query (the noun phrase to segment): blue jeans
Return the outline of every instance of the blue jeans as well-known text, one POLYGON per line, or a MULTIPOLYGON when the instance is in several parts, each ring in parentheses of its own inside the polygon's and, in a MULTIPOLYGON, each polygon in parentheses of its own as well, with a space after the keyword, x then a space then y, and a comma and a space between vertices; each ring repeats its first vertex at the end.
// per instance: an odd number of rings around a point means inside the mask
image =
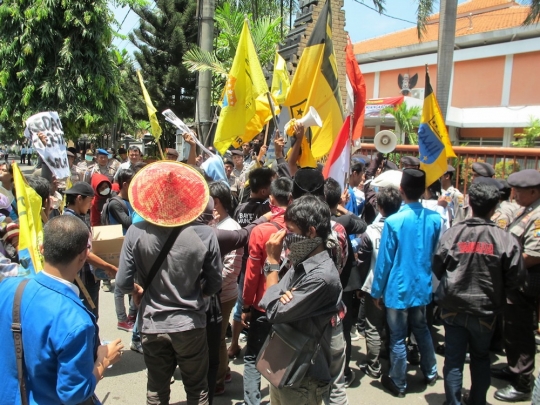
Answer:
POLYGON ((447 405, 461 405, 461 395, 463 376, 463 371, 467 349, 469 347, 471 360, 470 367, 471 378, 470 403, 477 405, 486 405, 486 395, 490 385, 490 367, 489 348, 496 322, 496 316, 484 317, 480 318, 462 313, 450 312, 443 310, 440 317, 444 320, 445 336, 445 359, 443 371, 446 399, 447 405))
POLYGON ((409 325, 416 338, 421 355, 421 369, 426 379, 431 379, 437 375, 437 368, 434 349, 429 329, 426 321, 425 306, 419 306, 406 309, 399 309, 387 308, 387 320, 390 331, 390 367, 389 376, 400 390, 405 390, 407 385, 406 379, 407 367, 407 360, 406 341, 409 325))
POLYGON ((257 310, 252 307, 251 312, 250 327, 248 330, 246 349, 244 357, 244 373, 243 377, 244 393, 244 405, 259 405, 261 401, 260 385, 261 379, 261 374, 256 368, 256 359, 262 347, 271 331, 271 324, 265 320, 265 313, 257 310))

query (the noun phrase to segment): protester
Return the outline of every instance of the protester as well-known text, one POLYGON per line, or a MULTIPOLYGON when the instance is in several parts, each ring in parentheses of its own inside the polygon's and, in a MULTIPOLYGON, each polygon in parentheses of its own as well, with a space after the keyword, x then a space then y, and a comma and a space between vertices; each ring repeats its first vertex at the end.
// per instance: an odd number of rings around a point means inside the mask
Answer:
POLYGON ((499 201, 499 191, 497 186, 487 184, 477 183, 469 187, 469 202, 472 212, 472 217, 456 225, 443 235, 433 259, 433 272, 441 281, 436 293, 436 301, 442 309, 441 316, 444 324, 445 342, 444 384, 447 405, 461 405, 462 394, 463 367, 467 350, 470 350, 471 387, 468 397, 463 399, 466 404, 485 404, 487 391, 490 385, 489 371, 490 367, 489 349, 495 326, 497 315, 502 312, 506 298, 505 292, 520 288, 525 284, 526 274, 518 241, 506 232, 498 228, 490 219, 499 201))
POLYGON ((453 221, 455 216, 456 210, 463 206, 464 201, 464 197, 462 193, 457 189, 453 185, 453 177, 455 172, 455 168, 448 164, 446 173, 440 178, 441 184, 441 190, 442 196, 444 196, 448 204, 448 208, 450 217, 450 226, 453 221))
POLYGON ((121 163, 124 163, 128 161, 128 157, 127 150, 124 148, 122 147, 118 149, 118 156, 119 156, 117 160, 121 163))
POLYGON ((179 153, 173 148, 167 148, 166 151, 166 160, 168 160, 177 161, 179 157, 179 153))
POLYGON ((118 184, 118 177, 120 170, 125 169, 132 169, 134 165, 142 160, 142 155, 140 150, 137 146, 133 145, 128 148, 128 161, 120 164, 114 175, 114 182, 118 184))
POLYGON ((94 196, 91 207, 90 212, 90 222, 92 226, 98 226, 103 225, 101 222, 101 214, 103 207, 106 202, 111 196, 112 188, 112 184, 108 177, 99 173, 94 173, 92 177, 91 185, 94 192, 94 196))
POLYGON ((326 241, 331 234, 330 211, 327 205, 315 196, 305 196, 294 201, 285 211, 285 219, 287 230, 283 229, 271 236, 266 246, 267 252, 267 265, 266 275, 267 291, 258 305, 264 310, 270 323, 284 323, 312 337, 320 345, 308 367, 307 373, 297 386, 278 388, 270 385, 270 400, 273 405, 288 404, 322 404, 323 398, 329 395, 332 377, 330 370, 332 358, 331 347, 332 332, 330 327, 330 321, 337 313, 342 291, 337 269, 326 249, 326 241), (282 279, 278 281, 278 273, 274 267, 279 266, 283 242, 287 244, 289 251, 288 257, 293 266, 282 279))
POLYGON ((425 190, 425 171, 414 169, 404 169, 399 191, 405 203, 399 212, 386 219, 381 238, 381 246, 377 260, 371 292, 372 298, 379 299, 384 297, 390 334, 390 372, 382 377, 382 385, 396 396, 404 398, 407 386, 406 375, 407 361, 405 340, 410 326, 416 338, 421 355, 421 369, 427 384, 434 385, 438 376, 434 348, 426 321, 426 305, 430 303, 432 294, 431 275, 431 259, 438 242, 441 226, 441 218, 438 213, 424 208, 418 201, 425 190))
MULTIPOLYGON (((476 177, 484 177, 491 178, 495 175, 495 170, 491 164, 483 162, 474 162, 471 167, 472 178, 473 182, 476 177)), ((469 206, 467 194, 464 198, 463 203, 458 207, 454 207, 455 213, 454 223, 457 223, 471 217, 472 213, 469 206)))
MULTIPOLYGON (((242 262, 243 249, 238 249, 222 256, 223 269, 222 278, 222 289, 220 294, 222 319, 222 328, 220 332, 219 360, 220 364, 217 373, 215 395, 222 395, 225 391, 225 382, 231 379, 230 372, 228 369, 228 355, 226 343, 226 334, 230 316, 237 300, 238 294, 237 280, 241 270, 242 262)), ((232 196, 229 188, 224 182, 212 182, 209 186, 211 196, 214 202, 214 210, 217 215, 217 229, 230 230, 236 230, 241 229, 240 225, 229 216, 232 209, 232 196)))
POLYGON ((132 223, 133 209, 129 201, 129 195, 128 191, 130 182, 135 174, 133 170, 129 168, 125 169, 118 169, 116 180, 119 185, 120 189, 118 196, 113 197, 108 200, 107 206, 108 212, 104 214, 108 215, 108 224, 111 225, 121 224, 124 236, 132 223))
MULTIPOLYGON (((87 259, 89 232, 85 224, 77 218, 62 216, 53 219, 45 225, 43 235, 43 244, 40 250, 44 258, 44 269, 23 287, 20 313, 22 337, 23 363, 20 372, 24 374, 26 397, 24 402, 41 404, 52 403, 77 404, 82 403, 93 396, 97 382, 102 379, 106 369, 121 359, 123 346, 118 338, 107 345, 100 345, 96 320, 78 299, 78 289, 74 282, 75 276, 87 259)), ((0 283, 0 333, 2 344, 0 359, 3 381, 0 385, 0 397, 4 403, 21 403, 21 397, 12 328, 14 300, 22 283, 22 278, 10 278, 0 283)))
POLYGON ((363 208, 364 202, 358 193, 362 191, 357 190, 357 188, 364 180, 364 164, 360 163, 356 163, 351 166, 351 173, 349 177, 348 192, 349 196, 349 200, 345 207, 349 211, 356 215, 361 215, 363 208))
POLYGON ((257 357, 272 327, 265 319, 265 311, 257 304, 263 297, 266 290, 265 263, 267 255, 265 246, 270 237, 280 229, 285 229, 284 213, 291 200, 292 180, 285 178, 281 178, 273 181, 270 186, 270 205, 272 214, 271 221, 255 227, 250 237, 248 249, 249 255, 247 262, 244 283, 243 293, 242 324, 248 328, 246 349, 244 357, 244 405, 260 405, 261 399, 260 384, 261 376, 255 365, 257 357))
MULTIPOLYGON (((97 320, 99 316, 99 296, 100 280, 95 277, 95 269, 98 268, 103 270, 109 277, 114 278, 117 271, 116 267, 108 263, 90 251, 88 255, 87 260, 81 270, 80 275, 83 285, 89 295, 90 299, 94 305, 94 309, 84 291, 80 291, 80 298, 87 309, 92 312, 97 320)), ((92 187, 85 182, 79 182, 69 189, 65 191, 66 199, 66 207, 63 214, 65 216, 75 216, 85 222, 90 231, 90 226, 85 221, 87 217, 86 215, 90 208, 94 194, 92 187)), ((91 237, 88 243, 91 244, 91 237)))
POLYGON ((399 191, 393 187, 386 187, 378 191, 376 199, 377 207, 381 217, 378 221, 368 226, 365 233, 361 235, 361 242, 358 248, 358 260, 360 263, 360 272, 365 280, 361 290, 367 293, 365 300, 365 315, 366 323, 365 328, 366 350, 366 362, 360 368, 363 372, 373 378, 378 379, 382 374, 382 367, 380 362, 383 336, 388 343, 388 337, 386 333, 386 312, 384 303, 377 305, 376 300, 370 295, 377 259, 379 253, 381 236, 387 218, 399 211, 402 201, 399 191))
POLYGON ((216 236, 209 226, 192 223, 203 211, 208 199, 208 194, 194 193, 190 186, 201 187, 203 180, 194 170, 184 165, 164 162, 142 168, 130 186, 133 207, 146 220, 132 225, 127 232, 120 257, 120 266, 116 284, 123 293, 133 293, 137 302, 141 297, 139 323, 145 362, 148 371, 147 394, 147 404, 168 403, 170 394, 170 380, 178 363, 189 404, 209 404, 207 374, 209 365, 206 332, 205 297, 211 297, 221 289, 222 279, 222 268, 216 236), (156 267, 155 279, 148 280, 150 271, 161 252, 161 266, 156 267), (143 289, 134 283, 135 276, 146 290, 143 298, 143 289), (160 200, 160 210, 148 202, 160 200), (171 235, 170 249, 163 249, 171 235), (170 180, 177 186, 171 190, 170 180), (185 198, 186 194, 196 198, 185 198))

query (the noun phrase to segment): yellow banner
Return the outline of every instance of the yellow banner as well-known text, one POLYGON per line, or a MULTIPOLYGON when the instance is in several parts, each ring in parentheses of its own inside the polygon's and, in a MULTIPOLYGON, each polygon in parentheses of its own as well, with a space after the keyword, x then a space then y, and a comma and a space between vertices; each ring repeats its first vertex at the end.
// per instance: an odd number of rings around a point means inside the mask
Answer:
POLYGON ((162 134, 162 130, 159 124, 156 114, 157 110, 153 105, 148 92, 145 86, 143 81, 142 76, 139 70, 137 72, 138 78, 141 86, 144 99, 147 109, 151 127, 151 133, 154 137, 157 142, 162 134))
POLYGON ((277 51, 276 51, 271 89, 272 94, 278 105, 283 105, 286 99, 291 85, 290 84, 289 74, 286 65, 286 61, 281 57, 277 51))
POLYGON ((221 154, 225 153, 230 146, 238 148, 244 143, 252 140, 263 128, 266 123, 272 118, 272 114, 267 97, 269 90, 252 40, 247 21, 245 19, 233 64, 229 73, 222 102, 222 107, 216 131, 214 145, 221 154))
POLYGON ((20 262, 22 266, 33 274, 40 272, 43 268, 43 257, 39 251, 39 247, 43 242, 43 228, 41 216, 42 206, 42 200, 35 190, 29 186, 16 163, 12 165, 15 191, 17 199, 17 208, 19 220, 19 243, 18 250, 20 262))
POLYGON ((331 35, 332 31, 332 20, 330 3, 328 0, 322 9, 312 33, 302 54, 284 105, 289 107, 291 118, 299 119, 313 106, 323 122, 323 127, 310 127, 313 135, 311 149, 314 158, 318 159, 327 154, 340 131, 343 124, 343 110, 338 80, 338 73, 331 35))

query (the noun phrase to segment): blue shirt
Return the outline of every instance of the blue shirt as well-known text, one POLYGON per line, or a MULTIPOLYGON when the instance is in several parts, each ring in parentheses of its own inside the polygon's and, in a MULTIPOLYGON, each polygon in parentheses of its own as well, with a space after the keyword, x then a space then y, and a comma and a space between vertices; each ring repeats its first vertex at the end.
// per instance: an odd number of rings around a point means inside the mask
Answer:
POLYGON ((425 305, 431 303, 432 287, 431 264, 433 255, 437 246, 441 227, 441 216, 436 212, 422 207, 422 205, 418 202, 403 205, 398 212, 386 219, 381 238, 379 254, 378 254, 371 294, 375 298, 383 297, 386 307, 397 309, 403 309, 425 305))
MULTIPOLYGON (((87 311, 79 298, 69 286, 42 273, 38 273, 27 285, 23 294, 21 308, 21 317, 26 385, 27 392, 30 404, 57 404, 74 405, 82 402, 92 395, 96 387, 97 382, 93 372, 95 357, 99 343, 98 336, 98 328, 93 315, 87 311)), ((0 283, 0 360, 0 374, 3 380, 0 386, 0 398, 3 404, 21 404, 13 336, 11 329, 13 304, 15 291, 22 278, 8 278, 0 283)))

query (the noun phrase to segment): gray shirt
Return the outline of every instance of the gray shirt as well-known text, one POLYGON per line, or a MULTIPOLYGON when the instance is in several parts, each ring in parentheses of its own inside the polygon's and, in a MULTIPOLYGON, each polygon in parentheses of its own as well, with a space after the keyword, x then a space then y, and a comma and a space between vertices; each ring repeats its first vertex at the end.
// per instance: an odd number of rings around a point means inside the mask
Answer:
POLYGON ((329 369, 331 360, 330 343, 332 332, 330 325, 330 318, 338 312, 338 306, 341 300, 342 289, 338 271, 326 250, 307 259, 286 273, 279 283, 268 288, 259 304, 260 307, 266 310, 266 315, 270 323, 286 323, 315 338, 324 333, 320 342, 321 346, 314 361, 308 370, 308 374, 317 380, 329 382, 331 378, 329 369), (294 288, 292 300, 285 305, 280 302, 281 295, 294 288))
MULTIPOLYGON (((163 263, 149 286, 141 303, 140 310, 139 325, 141 332, 151 334, 181 332, 206 327, 205 303, 203 297, 214 295, 221 289, 222 277, 222 267, 220 249, 213 229, 206 225, 192 223, 185 226, 180 233, 163 263)), ((144 286, 146 277, 173 228, 165 228, 145 222, 139 222, 131 226, 127 231, 121 253, 119 269, 116 278, 116 286, 124 293, 130 293, 133 289, 134 277, 144 286)))

